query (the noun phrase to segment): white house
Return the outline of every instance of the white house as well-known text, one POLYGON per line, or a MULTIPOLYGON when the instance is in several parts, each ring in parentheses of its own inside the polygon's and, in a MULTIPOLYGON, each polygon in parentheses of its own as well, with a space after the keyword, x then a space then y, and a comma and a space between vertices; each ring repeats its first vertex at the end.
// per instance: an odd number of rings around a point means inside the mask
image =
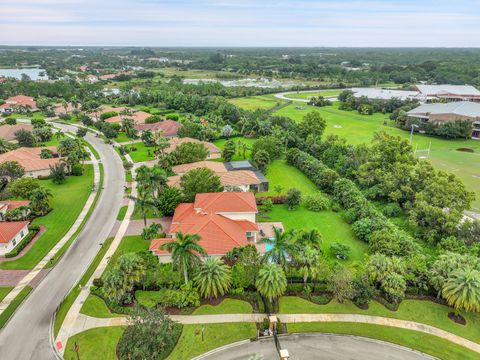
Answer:
POLYGON ((0 222, 0 256, 4 255, 10 252, 28 235, 28 229, 29 221, 16 221, 14 222, 0 222))

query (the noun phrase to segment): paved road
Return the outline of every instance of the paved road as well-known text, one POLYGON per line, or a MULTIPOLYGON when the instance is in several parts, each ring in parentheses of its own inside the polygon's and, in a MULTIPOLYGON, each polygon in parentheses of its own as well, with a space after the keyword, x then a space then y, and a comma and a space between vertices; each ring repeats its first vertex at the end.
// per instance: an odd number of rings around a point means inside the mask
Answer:
MULTIPOLYGON (((104 168, 104 190, 100 196, 95 209, 76 241, 67 251, 61 261, 52 270, 37 288, 29 296, 3 330, 0 330, 0 359, 5 360, 17 360, 36 359, 40 360, 55 359, 50 345, 49 338, 50 321, 54 311, 63 298, 84 272, 99 249, 99 245, 109 234, 115 222, 118 211, 122 204, 124 177, 123 165, 111 146, 104 144, 102 140, 89 133, 86 138, 94 145, 100 155, 104 168)), ((74 131, 76 130, 62 124, 64 131, 74 131)))
MULTIPOLYGON (((283 92, 275 94, 275 97, 279 99, 290 101, 295 101, 307 103, 311 100, 309 99, 302 99, 292 98, 288 97, 288 94, 305 93, 315 93, 321 91, 331 91, 340 90, 338 89, 318 89, 316 90, 311 90, 295 91, 291 91, 283 92)), ((336 101, 337 100, 337 96, 326 96, 325 98, 332 101, 336 101)))
MULTIPOLYGON (((291 335, 279 338, 281 346, 281 348, 289 350, 290 360, 308 360, 312 359, 331 360, 377 360, 381 359, 396 360, 434 360, 430 356, 402 347, 392 344, 360 337, 329 334, 305 334, 303 335, 291 335)), ((255 342, 240 345, 198 358, 204 360, 245 360, 255 355, 262 355, 264 360, 278 360, 278 354, 272 339, 255 342)))

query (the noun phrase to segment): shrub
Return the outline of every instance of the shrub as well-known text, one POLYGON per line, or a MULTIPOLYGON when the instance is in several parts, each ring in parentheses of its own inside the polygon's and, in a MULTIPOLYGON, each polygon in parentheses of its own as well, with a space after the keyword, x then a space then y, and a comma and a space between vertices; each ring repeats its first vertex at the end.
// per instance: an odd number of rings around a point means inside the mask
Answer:
POLYGON ((11 117, 7 117, 5 120, 5 123, 8 125, 13 125, 17 124, 17 122, 15 118, 11 117))
POLYGON ((72 167, 72 175, 77 176, 81 176, 83 173, 83 168, 81 164, 74 164, 72 167))
POLYGON ((105 120, 112 117, 119 115, 118 112, 114 111, 108 111, 110 112, 105 112, 100 115, 100 119, 103 120, 105 120))
POLYGON ((104 285, 103 279, 99 278, 94 278, 93 281, 93 286, 98 287, 96 288, 100 288, 103 287, 103 283, 104 285))
POLYGON ((134 165, 133 163, 128 161, 124 161, 123 164, 125 170, 130 170, 132 169, 134 165))
POLYGON ((385 216, 390 217, 396 217, 400 215, 402 211, 402 210, 399 204, 397 203, 388 203, 382 210, 382 212, 385 216))
POLYGON ((304 198, 304 204, 305 206, 308 210, 317 212, 328 209, 330 205, 330 200, 326 197, 320 193, 314 193, 316 194, 309 195, 304 198))
POLYGON ((261 212, 266 213, 270 212, 273 208, 273 203, 271 199, 266 199, 261 203, 260 208, 261 212))
POLYGON ((41 180, 48 180, 52 178, 51 175, 40 175, 36 177, 38 178, 36 179, 41 180))
POLYGON ((301 202, 301 191, 295 188, 292 188, 288 190, 286 202, 289 210, 292 210, 297 208, 301 202))
POLYGON ((170 113, 165 115, 165 118, 168 119, 172 120, 177 121, 181 118, 180 117, 178 113, 170 113))
POLYGON ((159 122, 163 120, 161 116, 157 115, 152 115, 145 119, 145 123, 150 124, 159 122))
POLYGON ((349 256, 350 248, 348 245, 343 244, 336 242, 330 245, 330 252, 338 259, 343 260, 347 260, 349 256))

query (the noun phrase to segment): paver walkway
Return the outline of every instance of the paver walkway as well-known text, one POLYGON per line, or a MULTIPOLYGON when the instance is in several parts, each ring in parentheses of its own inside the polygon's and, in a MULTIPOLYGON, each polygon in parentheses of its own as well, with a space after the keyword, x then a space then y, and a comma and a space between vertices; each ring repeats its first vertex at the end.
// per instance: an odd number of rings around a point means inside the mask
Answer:
MULTIPOLYGON (((69 230, 55 245, 33 269, 28 271, 22 279, 18 282, 13 290, 9 292, 0 304, 0 314, 4 311, 22 290, 32 282, 32 281, 42 270, 54 256, 70 239, 80 227, 87 216, 96 196, 100 181, 100 171, 97 159, 93 160, 94 170, 94 189, 89 196, 79 216, 69 230)), ((95 159, 94 155, 88 147, 85 149, 87 149, 92 159, 95 159)))
MULTIPOLYGON (((411 330, 420 332, 439 337, 446 340, 474 351, 480 353, 480 345, 472 341, 444 330, 428 325, 416 322, 377 316, 362 315, 356 314, 273 314, 283 323, 314 322, 345 322, 371 324, 393 327, 411 330)), ((183 324, 229 323, 244 322, 261 322, 267 316, 263 314, 227 314, 205 315, 172 315, 170 318, 183 324)), ((97 327, 118 326, 124 326, 128 324, 128 320, 126 317, 108 318, 96 318, 80 314, 78 323, 72 335, 97 327)))

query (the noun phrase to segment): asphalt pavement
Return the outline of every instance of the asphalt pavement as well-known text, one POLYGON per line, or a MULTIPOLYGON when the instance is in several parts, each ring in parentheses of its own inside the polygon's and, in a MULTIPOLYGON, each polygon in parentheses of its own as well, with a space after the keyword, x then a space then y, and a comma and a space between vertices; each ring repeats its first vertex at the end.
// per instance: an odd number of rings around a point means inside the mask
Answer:
MULTIPOLYGON (((32 359, 45 360, 55 359, 50 343, 50 323, 54 311, 71 288, 80 278, 98 251, 102 242, 106 239, 115 223, 116 217, 122 204, 124 189, 124 171, 122 163, 111 145, 104 144, 102 139, 88 133, 86 138, 95 148, 99 153, 104 169, 103 189, 95 208, 80 234, 58 263, 18 309, 5 327, 0 332, 0 359, 5 360, 21 360, 32 359)), ((75 128, 66 125, 62 125, 63 130, 75 132, 75 128)))

